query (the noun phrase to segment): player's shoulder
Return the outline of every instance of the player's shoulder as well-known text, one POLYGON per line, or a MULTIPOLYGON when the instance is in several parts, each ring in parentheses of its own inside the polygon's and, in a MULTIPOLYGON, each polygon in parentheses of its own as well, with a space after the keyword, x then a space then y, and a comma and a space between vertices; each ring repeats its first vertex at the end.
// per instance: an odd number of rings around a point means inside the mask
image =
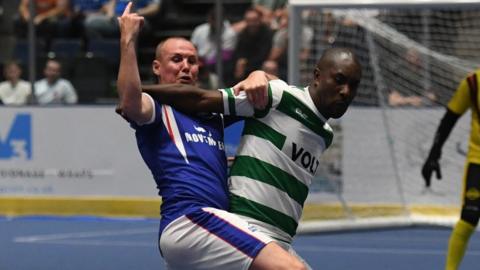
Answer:
POLYGON ((297 88, 296 86, 290 85, 286 82, 280 79, 276 79, 274 80, 270 80, 269 83, 272 90, 279 91, 286 91, 290 92, 294 91, 298 91, 298 90, 302 91, 301 88, 297 88))
POLYGON ((304 95, 308 92, 306 87, 301 87, 293 85, 291 85, 284 81, 279 79, 275 80, 269 81, 272 88, 274 87, 283 91, 289 92, 290 94, 297 95, 304 95))

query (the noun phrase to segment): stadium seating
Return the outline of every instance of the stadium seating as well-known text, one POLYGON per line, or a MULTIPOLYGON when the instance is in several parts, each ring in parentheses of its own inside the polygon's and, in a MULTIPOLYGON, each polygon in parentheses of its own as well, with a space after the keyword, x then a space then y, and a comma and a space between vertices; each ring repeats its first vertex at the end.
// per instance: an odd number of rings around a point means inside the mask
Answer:
POLYGON ((54 39, 52 41, 49 53, 53 53, 56 57, 75 57, 79 56, 82 52, 82 41, 79 39, 54 39))
POLYGON ((95 103, 98 98, 107 96, 112 84, 114 78, 114 74, 105 59, 104 57, 81 57, 77 58, 74 64, 72 72, 72 82, 78 94, 80 104, 88 104, 95 103))

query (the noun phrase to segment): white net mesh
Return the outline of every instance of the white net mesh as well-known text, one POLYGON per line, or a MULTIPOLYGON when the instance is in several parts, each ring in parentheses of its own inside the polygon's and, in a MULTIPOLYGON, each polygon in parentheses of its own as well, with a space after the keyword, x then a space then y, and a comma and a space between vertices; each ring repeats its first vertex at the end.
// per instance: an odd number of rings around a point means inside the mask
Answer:
POLYGON ((341 120, 333 124, 336 130, 333 153, 327 151, 324 163, 324 175, 316 179, 305 215, 306 219, 373 217, 395 215, 411 217, 418 213, 436 215, 458 215, 462 183, 463 169, 468 142, 470 113, 461 118, 444 147, 441 161, 443 176, 443 181, 432 180, 432 190, 426 190, 420 174, 421 167, 430 148, 435 131, 444 112, 444 107, 452 95, 461 79, 480 66, 480 5, 456 9, 451 6, 430 8, 426 6, 412 8, 398 5, 394 8, 370 9, 325 8, 318 6, 298 9, 300 15, 299 25, 294 25, 294 29, 309 28, 313 30, 314 38, 309 58, 296 64, 301 69, 293 81, 305 86, 310 79, 316 62, 324 49, 332 46, 353 48, 362 63, 363 75, 355 103, 341 120))

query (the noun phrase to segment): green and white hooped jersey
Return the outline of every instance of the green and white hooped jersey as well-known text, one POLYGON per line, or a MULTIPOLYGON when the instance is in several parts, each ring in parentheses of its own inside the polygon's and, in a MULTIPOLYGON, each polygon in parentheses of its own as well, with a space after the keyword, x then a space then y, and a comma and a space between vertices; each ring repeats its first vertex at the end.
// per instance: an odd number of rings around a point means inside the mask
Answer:
POLYGON ((319 166, 319 158, 322 153, 332 142, 333 134, 331 127, 326 123, 326 119, 318 112, 310 96, 308 88, 298 88, 291 86, 280 80, 274 80, 269 82, 268 97, 268 106, 263 110, 255 110, 248 101, 244 93, 234 97, 232 89, 222 89, 225 115, 247 116, 241 140, 235 161, 230 171, 229 187, 230 191, 230 211, 244 217, 261 231, 278 240, 290 243, 296 231, 311 182, 319 166))

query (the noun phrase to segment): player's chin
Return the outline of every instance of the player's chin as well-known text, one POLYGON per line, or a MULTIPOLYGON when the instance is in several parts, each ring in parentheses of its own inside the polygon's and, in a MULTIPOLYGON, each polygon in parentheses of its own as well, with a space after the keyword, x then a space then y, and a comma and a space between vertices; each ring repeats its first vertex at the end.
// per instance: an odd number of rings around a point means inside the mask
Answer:
POLYGON ((344 115, 348 108, 348 106, 349 105, 341 103, 343 104, 338 104, 332 108, 331 113, 331 118, 337 119, 338 118, 342 117, 344 115))

